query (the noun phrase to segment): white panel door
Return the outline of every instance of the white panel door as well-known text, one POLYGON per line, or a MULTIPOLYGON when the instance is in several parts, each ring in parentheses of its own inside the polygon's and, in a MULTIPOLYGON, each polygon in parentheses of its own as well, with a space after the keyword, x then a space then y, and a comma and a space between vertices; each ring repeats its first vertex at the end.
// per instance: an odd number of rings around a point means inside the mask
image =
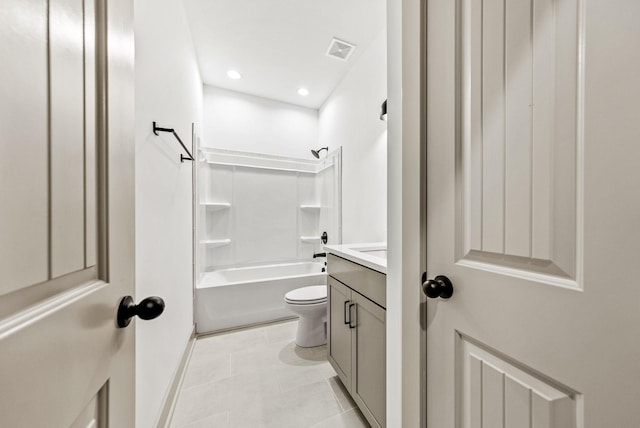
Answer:
POLYGON ((134 427, 134 328, 119 329, 116 324, 117 307, 123 296, 133 294, 134 263, 133 38, 133 1, 108 2, 104 0, 24 0, 0 2, 0 426, 13 428, 62 427, 134 427))
POLYGON ((443 274, 452 281, 454 292, 451 299, 427 298, 427 421, 429 428, 591 428, 640 426, 640 262, 640 2, 625 0, 427 0, 427 279, 443 274))

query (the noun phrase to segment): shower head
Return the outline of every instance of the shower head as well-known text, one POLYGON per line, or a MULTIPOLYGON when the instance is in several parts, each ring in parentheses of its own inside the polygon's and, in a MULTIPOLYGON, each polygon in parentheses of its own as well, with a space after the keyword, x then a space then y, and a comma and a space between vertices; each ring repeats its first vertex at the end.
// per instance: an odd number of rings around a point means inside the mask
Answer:
POLYGON ((317 150, 313 150, 312 148, 311 152, 315 158, 319 159, 320 157, 319 153, 323 150, 327 150, 328 153, 328 147, 324 147, 317 150))

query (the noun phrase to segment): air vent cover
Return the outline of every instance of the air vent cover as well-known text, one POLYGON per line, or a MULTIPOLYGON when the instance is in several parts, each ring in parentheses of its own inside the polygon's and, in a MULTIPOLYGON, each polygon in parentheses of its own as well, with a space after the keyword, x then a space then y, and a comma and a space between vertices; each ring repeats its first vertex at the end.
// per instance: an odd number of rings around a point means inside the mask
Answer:
POLYGON ((357 45, 335 38, 333 38, 327 50, 326 55, 343 61, 347 61, 355 49, 357 45))

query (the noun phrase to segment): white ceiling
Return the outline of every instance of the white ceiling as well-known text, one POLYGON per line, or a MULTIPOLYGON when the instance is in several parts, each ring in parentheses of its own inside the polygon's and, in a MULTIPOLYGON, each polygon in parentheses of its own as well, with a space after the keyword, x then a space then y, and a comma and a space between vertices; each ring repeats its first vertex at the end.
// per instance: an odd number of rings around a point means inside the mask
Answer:
POLYGON ((386 0, 184 0, 203 80, 206 84, 316 109, 320 107, 362 52, 384 28, 386 21, 386 0), (355 44, 357 48, 347 62, 328 57, 325 53, 333 37, 355 44), (226 74, 230 68, 239 71, 243 77, 239 80, 229 79, 226 74), (306 98, 296 94, 299 87, 308 88, 310 93, 306 98))

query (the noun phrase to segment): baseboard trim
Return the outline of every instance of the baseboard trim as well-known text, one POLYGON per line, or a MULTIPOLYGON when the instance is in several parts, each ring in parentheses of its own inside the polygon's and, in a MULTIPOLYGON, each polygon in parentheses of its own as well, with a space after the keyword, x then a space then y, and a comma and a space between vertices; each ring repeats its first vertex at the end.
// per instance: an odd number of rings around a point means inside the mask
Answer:
POLYGON ((171 423, 179 394, 179 392, 183 383, 187 367, 192 355, 193 349, 197 339, 194 326, 191 335, 184 352, 177 370, 176 371, 172 382, 164 403, 157 426, 159 428, 169 428, 171 423))
POLYGON ((275 319, 275 320, 264 321, 226 328, 210 331, 198 333, 196 331, 196 338, 198 339, 221 334, 250 329, 262 327, 267 325, 276 324, 287 322, 298 319, 298 316, 293 315, 287 317, 275 319))

